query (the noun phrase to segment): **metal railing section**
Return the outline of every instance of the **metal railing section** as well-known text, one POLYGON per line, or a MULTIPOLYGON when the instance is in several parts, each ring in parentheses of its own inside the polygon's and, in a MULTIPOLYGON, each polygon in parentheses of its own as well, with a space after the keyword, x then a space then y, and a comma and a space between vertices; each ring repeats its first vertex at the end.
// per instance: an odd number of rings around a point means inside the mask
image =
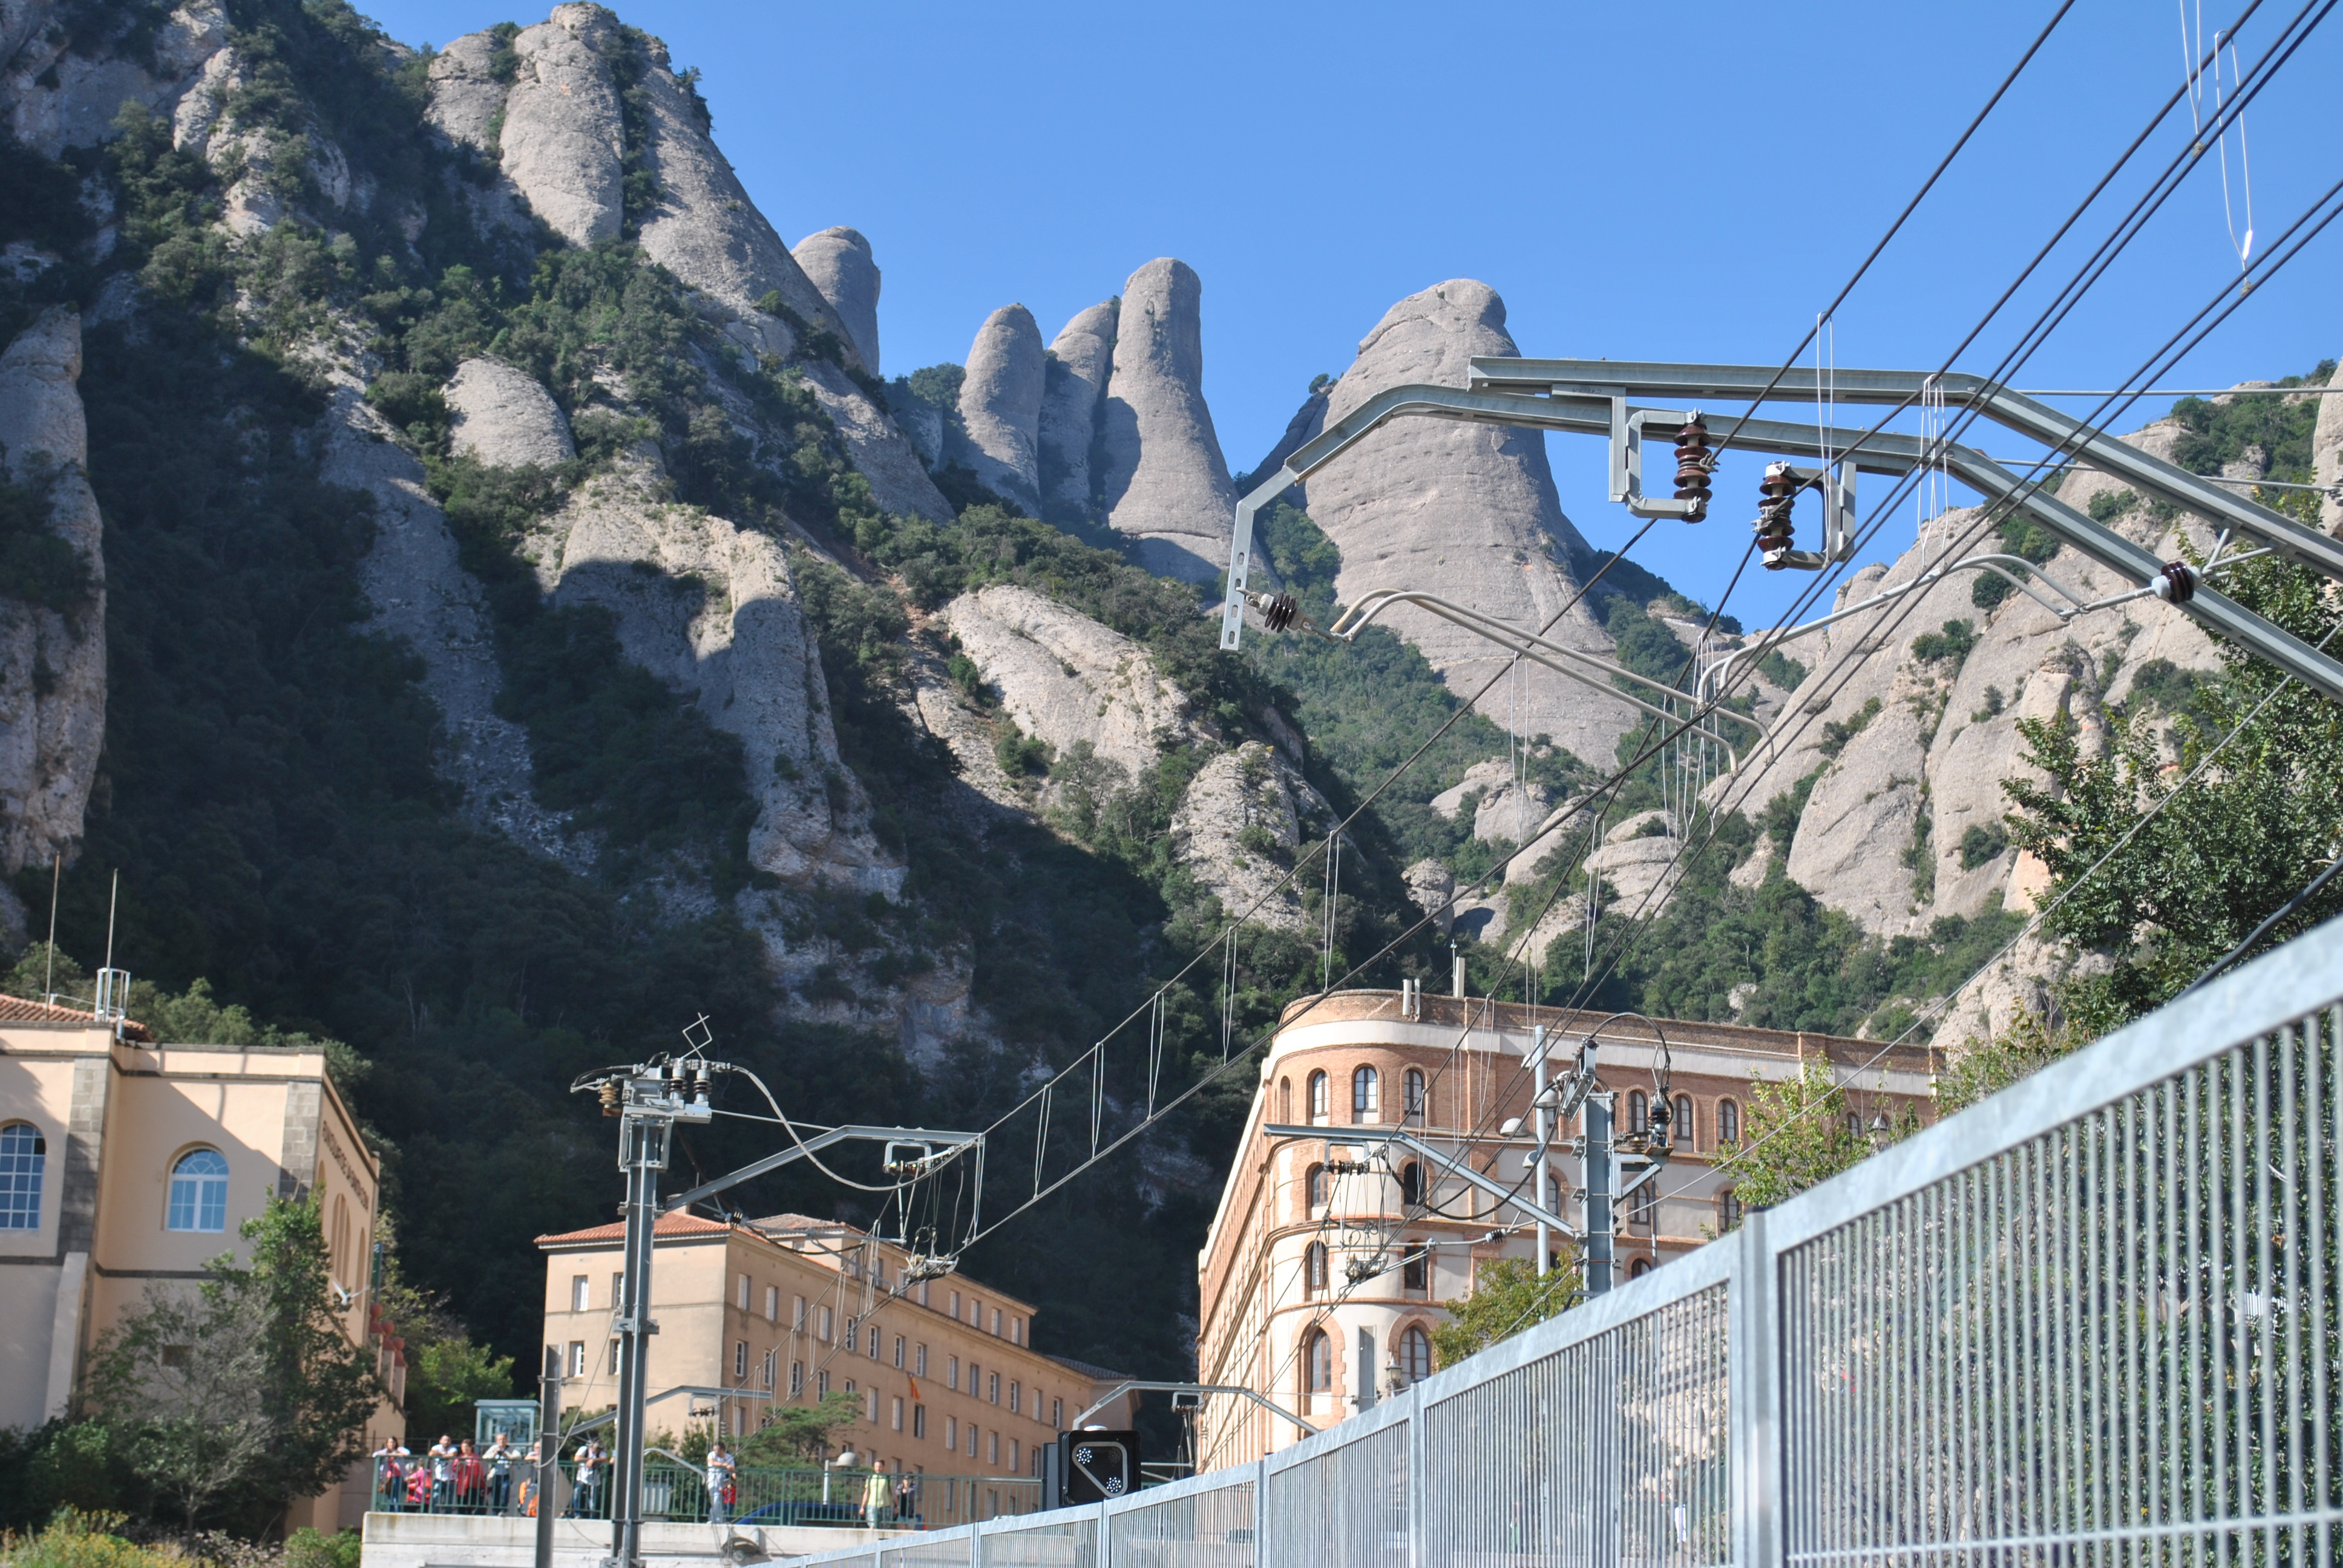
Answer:
MULTIPOLYGON (((1746 1223, 1741 1232, 1524 1332, 1267 1459, 1108 1503, 941 1533, 885 1550, 885 1568, 1046 1564, 1052 1568, 1821 1568, 1839 1564, 2239 1568, 2343 1562, 2343 1219, 2338 1050, 2343 1040, 2343 920, 2334 921, 1746 1223)), ((867 1549, 805 1562, 871 1562, 867 1549)))

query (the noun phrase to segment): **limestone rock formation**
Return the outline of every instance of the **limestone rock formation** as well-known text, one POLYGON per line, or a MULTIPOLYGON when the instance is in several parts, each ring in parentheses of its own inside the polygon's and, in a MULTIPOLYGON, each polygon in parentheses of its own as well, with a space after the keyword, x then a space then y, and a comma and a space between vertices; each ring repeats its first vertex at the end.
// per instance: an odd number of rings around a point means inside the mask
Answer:
POLYGON ((478 583, 463 568, 443 512, 428 494, 421 464, 393 442, 390 428, 362 400, 354 383, 337 387, 325 426, 325 459, 320 475, 327 482, 365 491, 373 498, 374 542, 359 568, 360 587, 376 611, 372 628, 406 641, 424 663, 423 687, 440 709, 447 747, 437 760, 440 774, 459 789, 466 819, 576 868, 588 858, 568 836, 565 819, 536 804, 528 734, 496 712, 494 703, 503 681, 488 614, 478 583))
POLYGON ((1235 495, 1203 397, 1200 281, 1192 269, 1174 258, 1158 258, 1135 271, 1127 281, 1117 319, 1113 366, 1102 422, 1105 518, 1111 528, 1140 541, 1140 559, 1150 570, 1192 581, 1209 581, 1225 566, 1235 495))
POLYGON ((971 345, 959 398, 959 410, 969 449, 968 464, 981 483, 1029 511, 1038 512, 1041 502, 1038 450, 1045 378, 1045 356, 1037 323, 1024 305, 1013 304, 996 310, 987 318, 971 345))
POLYGON ((1095 486, 1104 477, 1092 471, 1091 457, 1111 371, 1119 302, 1111 300, 1085 308, 1066 324, 1051 346, 1040 424, 1038 464, 1043 519, 1061 524, 1097 520, 1095 486))
POLYGON ((874 500, 885 510, 946 522, 954 518, 952 508, 932 480, 920 455, 893 418, 838 366, 814 359, 801 366, 806 382, 830 417, 854 465, 869 482, 874 500))
MULTIPOLYGON (((531 209, 561 236, 582 247, 618 235, 622 227, 625 139, 621 102, 602 52, 616 42, 617 17, 596 5, 569 4, 556 6, 548 21, 523 29, 512 45, 520 63, 502 104, 503 120, 498 144, 502 168, 525 196, 531 209)), ((474 114, 482 95, 467 93, 474 114)))
POLYGON ((791 250, 792 256, 842 323, 850 343, 866 370, 874 377, 881 374, 877 312, 882 280, 868 239, 852 227, 832 226, 805 237, 791 250))
POLYGON ((456 40, 430 68, 431 120, 442 132, 493 158, 531 211, 575 245, 618 236, 626 222, 627 124, 611 56, 639 47, 645 55, 637 86, 646 128, 640 160, 658 194, 640 216, 639 241, 646 255, 699 292, 701 306, 749 348, 786 356, 796 347, 796 333, 762 307, 769 296, 809 325, 836 333, 850 367, 863 367, 853 335, 759 212, 709 136, 699 105, 674 74, 662 42, 627 35, 614 14, 598 5, 571 0, 512 40, 516 65, 510 84, 498 82, 491 65, 496 45, 485 32, 456 40))
POLYGON ((88 591, 69 603, 42 603, 13 596, 11 585, 0 584, 0 873, 12 873, 77 849, 104 738, 106 699, 105 564, 101 518, 83 467, 87 457, 86 427, 76 383, 81 371, 81 321, 72 307, 58 307, 42 313, 0 352, 0 453, 9 482, 40 492, 48 503, 48 529, 67 542, 87 576, 88 591))
POLYGON ((450 446, 456 456, 472 456, 490 466, 510 467, 529 466, 552 467, 575 458, 576 451, 567 418, 548 393, 533 377, 494 359, 473 358, 463 361, 443 393, 451 413, 450 446))
POLYGON ((1300 931, 1311 923, 1296 888, 1290 882, 1280 886, 1305 838, 1317 836, 1332 825, 1332 813, 1323 799, 1268 744, 1252 742, 1211 758, 1192 779, 1171 819, 1170 836, 1174 858, 1219 899, 1229 919, 1244 918, 1280 930, 1300 931))
POLYGON ((1413 862, 1404 870, 1403 879, 1411 901, 1425 912, 1433 915, 1436 930, 1443 936, 1449 932, 1454 918, 1448 905, 1455 890, 1455 877, 1444 863, 1435 858, 1425 858, 1413 862))
MULTIPOLYGON (((2313 480, 2329 492, 2321 498, 2320 524, 2331 534, 2343 535, 2343 499, 2335 493, 2343 484, 2343 396, 2330 395, 2318 397, 2319 410, 2312 440, 2313 480)), ((2330 376, 2329 385, 2343 385, 2330 376)))
MULTIPOLYGON (((119 37, 80 48, 71 46, 75 34, 102 20, 102 8, 75 8, 54 0, 14 0, 0 8, 0 104, 7 127, 22 144, 54 158, 65 147, 91 146, 107 138, 125 101, 136 101, 167 117, 227 41, 230 19, 221 0, 191 0, 163 15, 144 46, 116 46, 119 37), (73 28, 58 25, 65 12, 82 10, 73 28)), ((120 25, 131 25, 130 7, 116 7, 120 25)))
POLYGON ((709 722, 740 738, 759 815, 749 834, 751 863, 793 885, 826 882, 898 896, 905 870, 871 836, 868 801, 839 758, 818 649, 781 546, 773 537, 659 498, 660 473, 639 456, 589 481, 563 511, 539 527, 527 545, 540 582, 557 605, 594 604, 611 610, 625 654, 674 689, 692 696, 709 722))
MULTIPOLYGON (((1561 614, 1549 637, 1606 656, 1611 641, 1584 604, 1562 613, 1578 587, 1568 563, 1585 544, 1561 511, 1541 437, 1533 431, 1406 417, 1382 427, 1310 480, 1310 514, 1342 552, 1337 597, 1348 605, 1382 588, 1425 590, 1515 625, 1536 629, 1561 614)), ((1472 356, 1516 354, 1499 297, 1484 284, 1459 278, 1401 300, 1361 343, 1358 357, 1332 388, 1323 419, 1337 422, 1381 390, 1407 382, 1465 386, 1472 356)), ((1502 726, 1517 711, 1524 734, 1544 734, 1584 760, 1605 762, 1631 722, 1632 709, 1593 689, 1534 667, 1523 673, 1518 709, 1503 683, 1482 700, 1479 709, 1502 726)), ((1400 608, 1383 620, 1421 649, 1452 690, 1467 696, 1505 668, 1508 660, 1490 644, 1424 612, 1400 608)))
POLYGON ((937 617, 999 698, 1001 708, 1024 734, 1048 743, 1061 759, 1082 746, 1128 782, 1154 765, 1166 744, 1186 731, 1187 701, 1142 646, 1040 594, 1013 585, 995 585, 956 598, 937 617))
POLYGON ((1533 779, 1524 787, 1514 780, 1513 766, 1503 759, 1491 759, 1470 766, 1458 784, 1434 796, 1429 803, 1433 811, 1453 821, 1468 798, 1477 797, 1473 829, 1474 838, 1482 841, 1520 843, 1530 838, 1554 807, 1549 791, 1533 779))

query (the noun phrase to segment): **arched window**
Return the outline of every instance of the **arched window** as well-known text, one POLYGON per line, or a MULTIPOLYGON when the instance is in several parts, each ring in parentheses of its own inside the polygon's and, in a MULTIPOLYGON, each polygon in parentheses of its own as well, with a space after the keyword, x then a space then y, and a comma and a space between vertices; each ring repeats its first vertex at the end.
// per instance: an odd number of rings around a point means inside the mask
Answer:
POLYGON ((1640 1136, 1647 1133, 1649 1125, 1647 1096, 1640 1091, 1630 1091, 1627 1103, 1628 1114, 1627 1134, 1640 1136))
POLYGON ((1328 1076, 1322 1070, 1312 1072, 1307 1081, 1309 1113, 1312 1118, 1329 1115, 1329 1091, 1328 1076))
POLYGON ((1630 1280, 1640 1278, 1651 1271, 1654 1265, 1650 1258, 1639 1257, 1632 1261, 1629 1270, 1630 1280))
POLYGON ((1678 1095, 1674 1101, 1674 1115, 1671 1131, 1674 1145, 1679 1150, 1690 1151, 1697 1149, 1695 1116, 1692 1099, 1686 1095, 1678 1095))
POLYGON ((1647 1181, 1634 1192, 1631 1198, 1631 1222, 1635 1228, 1647 1233, 1654 1230, 1656 1221, 1657 1195, 1653 1182, 1647 1181))
POLYGON ((1323 1164, 1312 1163, 1307 1169, 1305 1175, 1306 1203, 1313 1208, 1326 1204, 1331 1198, 1331 1183, 1328 1171, 1323 1164))
POLYGON ((17 1121, 0 1128, 0 1230, 36 1230, 40 1227, 45 1159, 45 1139, 33 1124, 17 1121))
POLYGON ((1428 1099, 1425 1075, 1420 1069, 1409 1068, 1403 1075, 1403 1106, 1405 1114, 1412 1119, 1421 1120, 1428 1116, 1428 1099))
POLYGON ((1403 1252, 1402 1281, 1403 1292, 1423 1292, 1428 1291, 1430 1250, 1428 1246, 1419 1244, 1408 1248, 1403 1252))
POLYGON ((350 1239, 347 1199, 345 1194, 336 1193, 334 1201, 328 1242, 328 1270, 330 1277, 337 1284, 347 1283, 348 1278, 346 1270, 348 1259, 350 1239))
POLYGON ((1721 1144, 1737 1144, 1741 1136, 1739 1109, 1734 1101, 1727 1099, 1719 1101, 1717 1111, 1716 1136, 1721 1144))
POLYGON ((199 1148, 183 1156, 173 1168, 169 1187, 166 1229, 178 1231, 218 1232, 225 1231, 228 1174, 228 1163, 217 1151, 199 1148))
POLYGON ((1292 1116, 1292 1098, 1290 1077, 1282 1077, 1279 1081, 1277 1107, 1277 1120, 1282 1124, 1291 1124, 1292 1116))
POLYGON ((1332 1340, 1322 1330, 1312 1330, 1306 1343, 1303 1362, 1305 1380, 1303 1392, 1308 1393, 1329 1392, 1332 1390, 1332 1340))
POLYGON ((1721 1190, 1717 1199, 1720 1231, 1728 1232, 1737 1228, 1741 1221, 1743 1213, 1742 1204, 1735 1189, 1729 1186, 1721 1190))
POLYGON ((1329 1251, 1324 1242, 1313 1241, 1304 1251, 1304 1282, 1305 1295, 1313 1297, 1326 1292, 1329 1284, 1329 1251))
POLYGON ((1362 1065, 1354 1070, 1352 1081, 1353 1114, 1354 1122, 1365 1122, 1373 1119, 1379 1111, 1379 1072, 1372 1066, 1362 1065))
POLYGON ((1402 1205, 1406 1208, 1421 1206, 1424 1201, 1422 1169, 1416 1162, 1411 1161, 1403 1165, 1399 1177, 1402 1205))
POLYGON ((1864 1120, 1859 1111, 1850 1110, 1845 1113, 1845 1130, 1849 1137, 1860 1140, 1865 1137, 1865 1130, 1864 1120))
POLYGON ((1399 1349, 1399 1359, 1403 1378, 1410 1384, 1420 1382, 1432 1374, 1432 1347, 1429 1336, 1422 1327, 1409 1327, 1402 1335, 1399 1349))

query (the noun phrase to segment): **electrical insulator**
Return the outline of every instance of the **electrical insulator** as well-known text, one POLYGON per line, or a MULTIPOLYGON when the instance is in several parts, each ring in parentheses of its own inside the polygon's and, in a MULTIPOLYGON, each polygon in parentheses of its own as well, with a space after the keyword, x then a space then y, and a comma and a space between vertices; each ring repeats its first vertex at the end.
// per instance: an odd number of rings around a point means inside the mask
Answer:
POLYGON ((1787 461, 1777 461, 1768 466, 1760 486, 1761 502, 1759 516, 1753 526, 1766 569, 1781 569, 1786 565, 1794 542, 1793 507, 1802 482, 1792 474, 1787 461))
POLYGON ((1291 627, 1299 612, 1298 600, 1291 594, 1281 593, 1271 597, 1261 606, 1263 623, 1267 630, 1272 633, 1282 632, 1291 627))
POLYGON ((1648 1147, 1654 1150, 1664 1150, 1669 1146, 1671 1113, 1665 1091, 1664 1089, 1649 1112, 1649 1131, 1648 1147))
POLYGON ((606 1081, 598 1086, 598 1093, 603 1117, 616 1117, 621 1114, 621 1086, 615 1081, 606 1081))
POLYGON ((2197 572, 2184 562, 2175 561, 2167 564, 2151 586, 2156 596, 2176 606, 2186 604, 2193 598, 2199 580, 2197 572))
POLYGON ((1709 446, 1709 431, 1697 410, 1678 433, 1675 453, 1677 466, 1675 499, 1695 503, 1685 514, 1686 522, 1702 520, 1711 496, 1710 478, 1715 460, 1709 446))

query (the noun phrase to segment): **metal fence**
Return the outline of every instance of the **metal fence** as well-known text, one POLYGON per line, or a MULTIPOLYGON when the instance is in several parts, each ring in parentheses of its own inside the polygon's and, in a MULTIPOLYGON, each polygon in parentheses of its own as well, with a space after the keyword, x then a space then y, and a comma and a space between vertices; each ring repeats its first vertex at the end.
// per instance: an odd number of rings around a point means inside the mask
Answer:
POLYGON ((1530 1331, 1267 1459, 1100 1504, 975 1525, 806 1561, 888 1568, 1748 1568, 2086 1564, 2092 1568, 2284 1568, 2343 1562, 2343 1236, 2338 1236, 2338 1032, 2343 1032, 2343 921, 2335 921, 1776 1209, 1754 1214, 1724 1241, 1530 1331))
MULTIPOLYGON (((863 1500, 871 1471, 740 1467, 723 1506, 711 1512, 703 1468, 654 1459, 644 1466, 643 1517, 660 1522, 715 1522, 754 1525, 864 1527, 870 1520, 863 1500)), ((446 1483, 434 1482, 431 1459, 427 1454, 405 1462, 397 1478, 377 1459, 371 1508, 376 1512, 533 1516, 538 1505, 532 1464, 516 1462, 501 1483, 486 1470, 468 1481, 456 1466, 446 1483)), ((913 1474, 908 1491, 897 1491, 900 1476, 886 1475, 890 1502, 877 1512, 880 1528, 936 1529, 1039 1511, 1041 1487, 1037 1478, 913 1474)), ((597 1466, 582 1486, 576 1462, 561 1461, 557 1506, 565 1516, 607 1519, 611 1503, 608 1465, 597 1466)))

